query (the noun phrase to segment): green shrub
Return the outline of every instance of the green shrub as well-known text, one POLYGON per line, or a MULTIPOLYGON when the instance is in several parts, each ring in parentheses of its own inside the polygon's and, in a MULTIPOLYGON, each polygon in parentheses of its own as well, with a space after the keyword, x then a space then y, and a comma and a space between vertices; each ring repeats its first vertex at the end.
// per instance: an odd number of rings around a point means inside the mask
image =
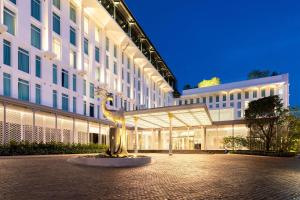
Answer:
POLYGON ((1 145, 0 146, 0 156, 24 155, 37 155, 58 154, 74 154, 95 153, 100 153, 105 152, 108 146, 104 145, 92 144, 75 144, 53 143, 55 142, 47 143, 34 143, 22 142, 18 143, 14 142, 10 142, 12 143, 1 145))

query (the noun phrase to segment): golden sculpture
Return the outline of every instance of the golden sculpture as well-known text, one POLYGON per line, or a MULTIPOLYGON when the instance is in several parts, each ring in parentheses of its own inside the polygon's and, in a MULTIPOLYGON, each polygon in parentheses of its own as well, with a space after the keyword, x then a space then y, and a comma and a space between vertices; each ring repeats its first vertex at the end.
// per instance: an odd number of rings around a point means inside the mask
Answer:
POLYGON ((109 102, 113 102, 113 98, 112 94, 107 92, 105 89, 97 88, 97 96, 100 96, 102 99, 101 107, 103 113, 106 118, 114 123, 114 126, 109 128, 109 138, 110 144, 108 149, 106 153, 110 156, 113 157, 126 157, 129 155, 128 154, 126 146, 126 126, 125 122, 124 111, 122 110, 112 110, 107 108, 107 103, 109 102))

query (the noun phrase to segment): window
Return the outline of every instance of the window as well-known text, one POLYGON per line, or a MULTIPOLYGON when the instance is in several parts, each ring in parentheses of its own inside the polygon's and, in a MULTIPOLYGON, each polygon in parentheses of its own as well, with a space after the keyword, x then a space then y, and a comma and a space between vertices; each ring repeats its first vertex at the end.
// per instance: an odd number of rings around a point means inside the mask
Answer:
POLYGON ((77 101, 76 97, 73 97, 73 113, 76 113, 77 101))
POLYGON ((3 95, 6 96, 11 96, 11 75, 6 73, 3 73, 3 95))
POLYGON ((35 90, 36 94, 34 95, 36 95, 35 102, 37 104, 41 104, 41 85, 37 84, 36 85, 35 90))
POLYGON ((86 108, 86 101, 84 101, 83 104, 83 114, 86 115, 87 115, 86 108))
POLYGON ((100 67, 96 68, 96 80, 99 81, 100 81, 100 68, 98 68, 100 67))
POLYGON ((275 93, 274 88, 271 88, 270 91, 270 96, 274 96, 275 93))
POLYGON ((67 86, 69 85, 68 82, 68 71, 63 69, 62 70, 62 80, 61 78, 62 82, 62 87, 66 88, 70 88, 67 86))
POLYGON ((239 111, 241 110, 237 111, 237 117, 240 118, 241 118, 241 111, 239 111))
POLYGON ((105 43, 106 47, 106 51, 109 51, 109 40, 107 36, 106 38, 106 42, 105 43))
POLYGON ((235 107, 234 106, 234 102, 231 102, 230 105, 231 108, 235 107))
POLYGON ((237 99, 240 100, 241 98, 241 93, 238 93, 237 95, 237 99))
POLYGON ((77 88, 77 78, 75 74, 73 74, 73 82, 72 80, 73 84, 73 91, 76 92, 77 88))
POLYGON ((41 33, 40 29, 33 25, 31 25, 31 45, 37 48, 37 49, 41 49, 41 33))
POLYGON ((89 111, 90 113, 90 117, 94 117, 94 104, 90 103, 90 107, 89 111))
POLYGON ((41 78, 41 58, 38 56, 36 56, 35 61, 35 71, 36 77, 41 78))
POLYGON ((11 2, 15 4, 16 4, 16 0, 8 0, 11 2))
POLYGON ((89 33, 89 21, 87 17, 84 17, 84 33, 87 34, 89 33))
POLYGON ((39 21, 40 21, 41 17, 41 7, 40 0, 31 0, 31 16, 33 17, 39 21))
POLYGON ((127 96, 129 99, 131 95, 130 94, 130 87, 127 87, 127 96))
POLYGON ((197 98, 196 101, 197 104, 201 103, 200 102, 200 98, 197 98))
POLYGON ((98 47, 95 47, 95 59, 99 64, 100 60, 100 51, 98 47))
POLYGON ((124 64, 124 52, 122 52, 121 59, 122 64, 124 64))
POLYGON ((58 34, 60 35, 60 18, 57 14, 53 13, 53 31, 58 34))
POLYGON ((247 90, 245 93, 245 99, 249 99, 249 92, 247 90))
POLYGON ((253 98, 257 98, 257 91, 253 91, 253 98))
POLYGON ((100 107, 101 106, 97 105, 97 118, 100 119, 100 107))
POLYGON ((18 51, 18 69, 24 72, 29 73, 29 52, 21 48, 19 48, 18 51))
POLYGON ((231 101, 234 100, 234 94, 230 94, 230 99, 231 101))
POLYGON ((219 96, 216 96, 216 102, 219 102, 219 96))
POLYGON ((53 41, 53 51, 56 55, 58 60, 61 60, 61 42, 57 39, 54 38, 53 41))
POLYGON ((118 63, 114 62, 114 74, 118 75, 117 74, 117 64, 118 63))
POLYGON ((100 30, 97 26, 95 29, 95 40, 98 44, 100 41, 100 30))
POLYGON ((11 66, 11 43, 9 41, 5 40, 3 40, 3 63, 6 65, 11 66))
POLYGON ((219 104, 216 104, 216 108, 219 108, 219 104))
POLYGON ((212 103, 213 101, 213 97, 211 95, 209 98, 209 103, 212 103))
POLYGON ((52 80, 54 81, 51 81, 55 84, 57 84, 58 83, 57 78, 57 66, 53 64, 52 71, 52 80))
POLYGON ((56 8, 60 9, 60 0, 53 0, 53 4, 56 8))
POLYGON ((86 96, 86 80, 83 80, 83 95, 86 96))
POLYGON ((222 98, 224 102, 225 101, 227 100, 227 96, 224 94, 222 98))
POLYGON ((29 101, 29 82, 21 79, 18 79, 18 99, 25 101, 29 101))
POLYGON ((227 104, 225 103, 223 103, 223 108, 226 108, 227 106, 227 104))
POLYGON ((237 104, 237 108, 240 109, 241 109, 241 102, 238 102, 237 104))
POLYGON ((16 22, 15 17, 15 13, 11 11, 5 7, 4 9, 3 16, 4 14, 3 19, 4 23, 7 27, 7 32, 13 35, 15 35, 16 28, 15 26, 16 22))
POLYGON ((266 95, 266 91, 267 90, 263 89, 261 91, 261 97, 265 97, 266 95))
POLYGON ((76 30, 72 27, 70 27, 70 43, 75 46, 76 46, 76 30))
POLYGON ((117 47, 118 46, 114 45, 114 56, 116 59, 117 55, 117 47))
POLYGON ((54 89, 52 94, 53 100, 53 108, 57 109, 57 91, 55 90, 54 89))
POLYGON ((70 4, 70 20, 74 22, 75 24, 76 22, 76 7, 72 4, 70 4))
POLYGON ((94 99, 94 84, 92 83, 90 83, 90 98, 94 99))
POLYGON ((106 68, 109 69, 109 57, 110 56, 106 55, 106 59, 105 64, 106 64, 106 68))
POLYGON ((75 69, 77 68, 77 60, 76 62, 77 57, 76 52, 71 50, 70 53, 70 66, 75 69))
POLYGON ((203 97, 202 101, 205 105, 206 103, 206 97, 203 97))
POLYGON ((84 38, 84 52, 87 56, 89 54, 89 50, 87 49, 89 49, 88 40, 89 39, 84 38))
POLYGON ((66 94, 62 94, 62 109, 63 111, 67 111, 68 113, 69 109, 69 96, 66 94))
POLYGON ((131 81, 130 78, 130 72, 127 72, 127 82, 129 85, 131 81))

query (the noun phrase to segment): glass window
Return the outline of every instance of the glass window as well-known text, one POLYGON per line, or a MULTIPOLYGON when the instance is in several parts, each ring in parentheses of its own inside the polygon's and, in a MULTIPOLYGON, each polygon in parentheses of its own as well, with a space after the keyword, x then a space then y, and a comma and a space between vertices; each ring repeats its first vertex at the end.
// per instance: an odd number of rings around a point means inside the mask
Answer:
POLYGON ((223 108, 226 108, 227 106, 227 104, 225 103, 223 103, 223 108))
POLYGON ((265 97, 266 95, 266 91, 267 90, 263 89, 261 91, 261 97, 265 97))
POLYGON ((77 88, 77 78, 75 74, 73 74, 73 91, 76 92, 77 88))
POLYGON ((86 101, 84 101, 83 104, 83 114, 86 115, 87 115, 86 108, 87 104, 86 106, 86 101))
POLYGON ((3 40, 3 63, 6 65, 11 66, 11 43, 9 41, 5 40, 3 40))
POLYGON ((57 14, 53 13, 53 31, 60 35, 60 18, 57 14))
POLYGON ((100 51, 98 47, 95 47, 95 60, 98 62, 100 62, 100 51))
POLYGON ((29 52, 21 48, 19 48, 18 51, 18 69, 24 72, 29 73, 29 52))
POLYGON ((7 27, 7 32, 13 35, 15 35, 15 31, 16 27, 14 26, 16 26, 15 13, 5 7, 4 9, 3 16, 4 14, 3 19, 4 23, 7 27))
POLYGON ((106 37, 106 42, 105 43, 106 47, 106 51, 109 51, 109 39, 110 38, 106 37))
POLYGON ((216 96, 216 102, 219 102, 219 96, 216 96))
POLYGON ((73 97, 73 113, 76 113, 77 101, 76 97, 73 97))
POLYGON ((83 95, 86 96, 86 80, 83 80, 83 95))
POLYGON ((62 109, 63 111, 67 111, 68 113, 69 109, 69 96, 66 94, 62 94, 62 109))
POLYGON ((31 25, 31 45, 39 49, 41 49, 41 33, 40 29, 33 25, 31 25))
POLYGON ((70 53, 70 66, 74 68, 75 70, 77 67, 77 60, 76 62, 77 58, 76 52, 71 50, 70 53))
POLYGON ((61 78, 62 82, 62 87, 66 88, 70 88, 68 86, 68 80, 69 82, 68 75, 68 71, 63 69, 62 70, 62 80, 61 78))
POLYGON ((106 55, 106 59, 105 64, 106 64, 106 68, 109 69, 109 57, 110 56, 106 55))
POLYGON ((219 104, 216 104, 216 108, 219 108, 219 104))
POLYGON ((253 91, 253 98, 257 98, 257 91, 253 91))
POLYGON ((53 96, 52 94, 53 100, 53 108, 57 109, 57 91, 55 90, 53 90, 53 96))
POLYGON ((21 79, 18 79, 18 99, 25 101, 29 101, 29 82, 21 79))
POLYGON ((90 103, 90 108, 89 113, 90 111, 90 117, 94 117, 94 104, 90 103))
POLYGON ((202 100, 203 103, 206 104, 206 97, 203 97, 202 100))
POLYGON ((16 4, 16 0, 8 0, 11 2, 15 4, 16 4))
POLYGON ((270 91, 270 96, 274 96, 275 93, 274 88, 271 88, 270 91))
POLYGON ((230 107, 233 108, 234 106, 234 102, 230 102, 230 107))
POLYGON ((114 45, 114 56, 116 59, 117 55, 117 47, 118 46, 114 45))
POLYGON ((246 91, 245 94, 245 99, 249 99, 249 91, 246 91))
POLYGON ((58 60, 61 60, 61 42, 57 39, 54 38, 53 41, 53 51, 56 55, 58 60))
POLYGON ((211 95, 209 98, 209 103, 212 103, 213 101, 213 97, 211 95))
POLYGON ((94 84, 92 83, 90 83, 90 98, 94 99, 94 84))
POLYGON ((4 90, 3 95, 6 96, 11 96, 11 75, 6 73, 3 73, 3 92, 4 90))
POLYGON ((88 39, 84 38, 84 52, 87 56, 89 53, 89 48, 88 39))
POLYGON ((36 85, 35 89, 36 95, 36 99, 35 97, 36 103, 37 104, 41 104, 41 85, 37 84, 36 85))
POLYGON ((76 22, 76 7, 72 4, 70 4, 70 18, 75 24, 76 22))
POLYGON ((96 69, 96 80, 99 81, 100 81, 100 68, 98 66, 96 69))
POLYGON ((224 102, 225 101, 227 100, 227 97, 225 93, 222 98, 224 102))
POLYGON ((35 67, 36 65, 35 69, 36 77, 41 78, 41 58, 38 56, 36 56, 35 63, 35 67))
POLYGON ((240 118, 241 118, 241 111, 239 111, 241 110, 237 111, 237 117, 240 118))
POLYGON ((39 21, 40 21, 41 17, 41 7, 40 0, 31 0, 31 16, 33 17, 39 21))
POLYGON ((76 46, 76 30, 72 27, 70 27, 70 43, 75 46, 76 46))
POLYGON ((118 75, 117 74, 117 64, 118 63, 114 62, 114 74, 118 75))
POLYGON ((130 78, 130 72, 127 72, 127 82, 129 85, 131 81, 130 78))
POLYGON ((241 109, 241 102, 238 102, 237 104, 237 108, 240 109, 241 109))
POLYGON ((56 8, 60 9, 60 0, 53 0, 53 4, 56 8))
POLYGON ((237 95, 237 99, 240 100, 241 98, 241 93, 238 93, 237 95))
POLYGON ((53 64, 52 71, 52 79, 54 84, 57 84, 58 83, 57 76, 57 66, 53 64))
POLYGON ((230 100, 234 100, 234 94, 232 94, 234 93, 230 94, 230 100))
POLYGON ((130 69, 131 67, 130 63, 130 59, 131 58, 127 57, 127 68, 130 69))

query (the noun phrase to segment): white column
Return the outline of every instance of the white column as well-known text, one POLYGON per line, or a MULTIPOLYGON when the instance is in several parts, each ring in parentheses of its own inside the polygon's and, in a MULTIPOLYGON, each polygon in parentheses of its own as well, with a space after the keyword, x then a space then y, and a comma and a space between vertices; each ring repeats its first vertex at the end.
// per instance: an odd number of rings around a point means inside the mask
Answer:
POLYGON ((135 135, 135 139, 134 152, 137 153, 138 153, 138 145, 139 147, 138 142, 138 138, 139 140, 138 135, 138 130, 137 126, 138 122, 138 117, 134 117, 134 123, 135 127, 134 131, 135 135))
POLYGON ((168 115, 169 119, 169 156, 172 156, 172 149, 173 147, 172 142, 172 138, 173 126, 172 124, 173 116, 170 112, 168 115))
POLYGON ((0 21, 2 25, 4 22, 3 18, 4 4, 4 0, 0 0, 0 21))
POLYGON ((102 144, 102 140, 101 129, 101 123, 99 121, 99 138, 98 143, 101 144, 102 144))

